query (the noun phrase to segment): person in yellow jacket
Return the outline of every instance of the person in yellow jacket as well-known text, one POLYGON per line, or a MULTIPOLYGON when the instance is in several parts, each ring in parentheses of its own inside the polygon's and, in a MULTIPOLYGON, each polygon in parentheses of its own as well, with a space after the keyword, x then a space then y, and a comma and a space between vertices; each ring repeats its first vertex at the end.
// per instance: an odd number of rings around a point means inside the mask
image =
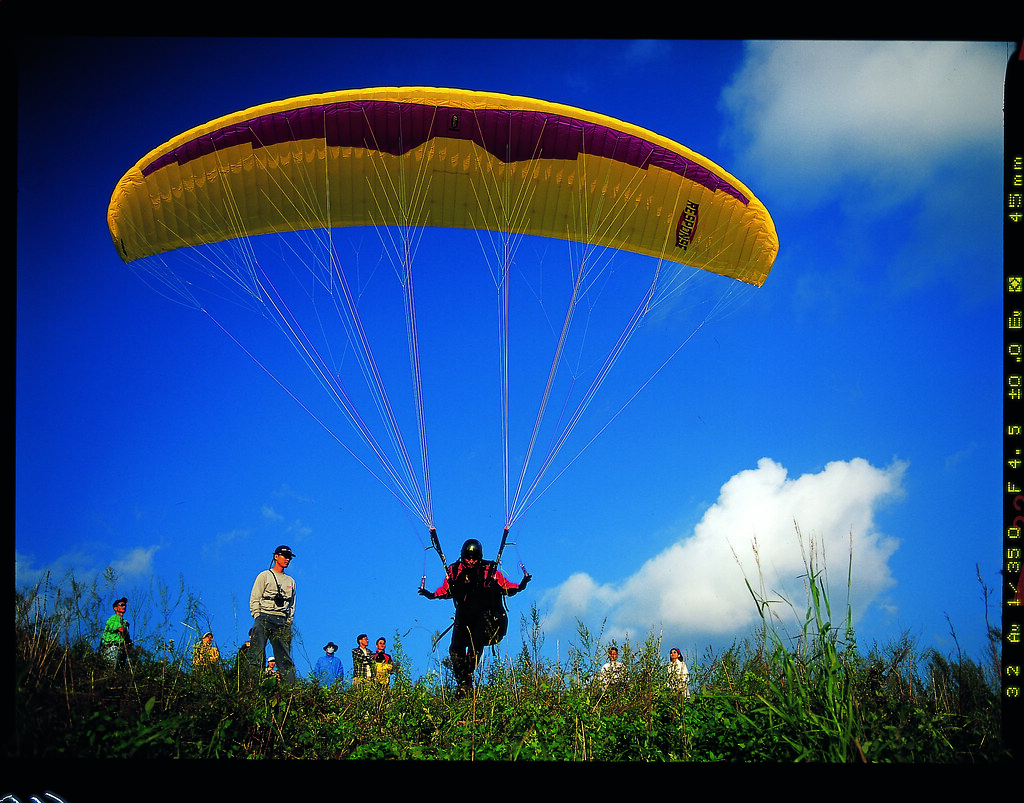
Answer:
POLYGON ((213 643, 214 639, 211 631, 207 631, 196 645, 193 652, 192 664, 194 669, 205 668, 212 668, 219 660, 219 650, 213 643))
POLYGON ((386 640, 382 637, 376 641, 376 651, 372 657, 372 663, 374 670, 374 680, 384 686, 390 686, 390 675, 395 671, 395 668, 390 655, 385 652, 386 640))

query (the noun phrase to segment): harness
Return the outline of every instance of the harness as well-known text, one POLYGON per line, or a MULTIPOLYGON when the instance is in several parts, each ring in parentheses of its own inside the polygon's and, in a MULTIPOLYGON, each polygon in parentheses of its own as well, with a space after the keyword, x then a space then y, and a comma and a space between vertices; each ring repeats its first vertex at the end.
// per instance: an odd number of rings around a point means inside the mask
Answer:
MULTIPOLYGON (((509 529, 505 527, 496 560, 492 561, 481 560, 479 567, 471 570, 460 561, 450 565, 446 561, 435 527, 430 527, 431 546, 426 549, 433 549, 438 555, 445 569, 448 594, 453 600, 456 611, 453 623, 434 639, 433 646, 458 623, 465 624, 467 616, 471 618, 480 617, 484 622, 486 630, 486 645, 493 647, 503 639, 508 629, 507 595, 496 580, 501 556, 508 541, 509 529), (459 578, 471 571, 480 573, 479 593, 474 595, 472 609, 467 613, 464 608, 460 619, 460 595, 464 604, 467 600, 467 596, 473 589, 468 575, 463 581, 461 589, 458 584, 459 578)), ((424 589, 426 578, 425 573, 421 579, 420 589, 424 589)))
POLYGON ((287 618, 287 609, 284 607, 286 602, 291 602, 294 597, 285 597, 283 590, 276 576, 276 572, 271 569, 265 571, 269 573, 277 588, 276 594, 269 594, 265 587, 262 597, 262 601, 274 603, 275 609, 285 609, 280 611, 276 610, 272 611, 262 611, 260 615, 268 615, 277 618, 287 618))
POLYGON ((448 568, 448 578, 449 586, 456 608, 456 622, 468 624, 467 619, 471 621, 477 617, 483 620, 486 632, 485 646, 495 646, 503 639, 507 632, 508 625, 507 602, 506 597, 496 578, 498 571, 496 561, 482 561, 478 569, 470 569, 460 562, 448 568), (478 571, 480 576, 478 587, 476 578, 471 576, 478 571), (459 616, 461 604, 463 607, 463 617, 459 616))

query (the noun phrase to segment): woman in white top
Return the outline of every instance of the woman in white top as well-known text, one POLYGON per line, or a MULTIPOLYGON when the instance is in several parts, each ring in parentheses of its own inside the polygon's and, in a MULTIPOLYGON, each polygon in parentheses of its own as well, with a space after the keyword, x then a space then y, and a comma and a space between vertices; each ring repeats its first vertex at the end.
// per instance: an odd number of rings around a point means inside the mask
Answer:
POLYGON ((682 659, 681 652, 677 647, 670 650, 670 663, 668 669, 668 677, 667 686, 671 689, 677 691, 684 697, 690 697, 689 686, 689 674, 687 666, 682 659))

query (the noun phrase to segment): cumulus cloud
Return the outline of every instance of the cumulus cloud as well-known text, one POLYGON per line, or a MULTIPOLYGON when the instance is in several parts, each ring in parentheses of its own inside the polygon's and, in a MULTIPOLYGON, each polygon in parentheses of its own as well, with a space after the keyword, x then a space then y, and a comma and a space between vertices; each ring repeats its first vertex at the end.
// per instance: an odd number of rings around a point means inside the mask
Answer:
MULTIPOLYGON (((833 247, 827 264, 801 274, 797 299, 807 304, 853 296, 867 261, 886 269, 890 290, 899 293, 940 282, 953 283, 966 301, 978 298, 993 259, 998 259, 1003 113, 1003 89, 1007 51, 1004 43, 846 41, 842 42, 749 42, 741 65, 719 99, 726 123, 724 139, 734 153, 730 164, 784 225, 790 215, 825 215, 818 225, 827 227, 833 247), (935 221, 949 221, 963 237, 935 237, 935 221)), ((800 244, 787 241, 783 226, 780 252, 796 263, 815 260, 819 253, 799 253, 800 244)))
POLYGON ((548 623, 553 627, 578 619, 608 618, 608 632, 642 634, 659 626, 669 633, 712 638, 742 636, 758 621, 757 611, 743 578, 772 598, 786 597, 802 615, 805 595, 802 576, 813 551, 829 573, 830 598, 844 606, 847 600, 847 570, 852 542, 853 578, 849 596, 855 617, 878 600, 894 581, 887 562, 897 548, 896 540, 876 530, 875 515, 880 506, 902 493, 902 479, 907 465, 898 461, 886 468, 877 468, 861 458, 830 463, 819 472, 790 478, 784 466, 764 457, 755 468, 740 472, 722 486, 719 497, 692 531, 648 561, 634 574, 614 583, 598 584, 588 574, 576 573, 546 595, 543 604, 550 612, 548 623), (804 538, 798 539, 796 522, 804 538))
POLYGON ((748 46, 744 63, 722 95, 722 105, 731 120, 730 139, 746 163, 742 172, 755 171, 778 186, 800 187, 802 201, 825 200, 854 177, 860 192, 867 186, 891 203, 917 191, 945 165, 944 157, 983 146, 998 154, 1002 140, 1002 90, 1006 56, 1005 47, 999 43, 845 41, 841 42, 754 42, 748 46))

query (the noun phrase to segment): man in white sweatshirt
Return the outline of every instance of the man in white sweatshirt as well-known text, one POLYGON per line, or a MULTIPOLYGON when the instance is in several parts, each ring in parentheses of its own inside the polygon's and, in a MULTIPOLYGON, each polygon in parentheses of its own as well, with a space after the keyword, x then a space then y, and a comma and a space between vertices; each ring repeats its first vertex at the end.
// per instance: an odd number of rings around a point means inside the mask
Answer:
POLYGON ((267 643, 271 643, 281 681, 287 683, 295 682, 295 666, 290 654, 291 629, 294 616, 296 582, 285 571, 295 555, 287 545, 281 545, 274 550, 271 568, 263 571, 255 578, 250 597, 250 611, 255 620, 248 657, 255 676, 259 677, 265 664, 265 650, 267 643))

